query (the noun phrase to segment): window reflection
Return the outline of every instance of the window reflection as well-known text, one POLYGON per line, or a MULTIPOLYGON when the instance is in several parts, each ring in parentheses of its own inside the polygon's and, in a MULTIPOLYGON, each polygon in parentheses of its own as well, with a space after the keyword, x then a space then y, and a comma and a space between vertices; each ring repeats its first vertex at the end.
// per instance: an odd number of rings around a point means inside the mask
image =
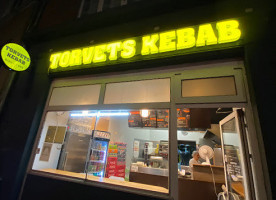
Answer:
POLYGON ((45 121, 33 166, 33 170, 40 170, 45 172, 59 174, 93 181, 97 181, 137 188, 156 191, 164 193, 168 193, 168 134, 169 110, 124 110, 92 111, 88 111, 48 112, 45 121))

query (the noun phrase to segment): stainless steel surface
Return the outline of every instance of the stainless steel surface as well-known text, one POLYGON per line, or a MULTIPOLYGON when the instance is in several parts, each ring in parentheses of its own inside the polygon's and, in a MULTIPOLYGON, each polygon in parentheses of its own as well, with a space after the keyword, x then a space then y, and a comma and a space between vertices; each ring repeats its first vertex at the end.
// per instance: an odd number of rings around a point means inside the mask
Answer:
POLYGON ((168 176, 168 169, 156 168, 144 167, 140 167, 139 165, 138 170, 138 172, 149 174, 164 176, 168 176))
POLYGON ((64 159, 64 165, 63 169, 66 171, 81 173, 85 172, 85 166, 88 149, 91 135, 77 133, 69 132, 69 136, 67 141, 64 142, 66 142, 66 146, 64 150, 65 156, 66 154, 66 159, 64 159))

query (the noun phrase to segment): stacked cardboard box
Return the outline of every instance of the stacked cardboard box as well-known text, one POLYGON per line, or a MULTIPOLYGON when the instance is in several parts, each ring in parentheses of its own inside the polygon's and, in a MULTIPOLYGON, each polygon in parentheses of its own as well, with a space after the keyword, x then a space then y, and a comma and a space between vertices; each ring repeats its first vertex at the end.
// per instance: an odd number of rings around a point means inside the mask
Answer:
POLYGON ((111 176, 116 176, 117 168, 117 154, 118 152, 117 145, 109 145, 108 154, 106 169, 105 177, 109 178, 111 176))
POLYGON ((125 143, 119 142, 114 143, 117 145, 118 152, 117 157, 117 163, 116 172, 116 176, 119 177, 125 178, 126 159, 126 148, 127 144, 125 143))

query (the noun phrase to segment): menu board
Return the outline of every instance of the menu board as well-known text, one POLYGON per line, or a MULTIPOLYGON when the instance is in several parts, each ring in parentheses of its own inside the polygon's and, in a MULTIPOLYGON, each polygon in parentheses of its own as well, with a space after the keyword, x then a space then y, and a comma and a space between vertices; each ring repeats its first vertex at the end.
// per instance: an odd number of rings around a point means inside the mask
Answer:
POLYGON ((129 127, 144 127, 163 128, 168 128, 169 120, 169 110, 163 110, 153 111, 149 110, 149 115, 146 117, 142 117, 140 111, 131 111, 129 116, 128 119, 128 123, 129 127))
POLYGON ((140 111, 131 111, 129 116, 128 119, 128 126, 131 127, 142 127, 142 118, 140 114, 140 111))
POLYGON ((239 176, 243 173, 241 173, 241 168, 239 158, 238 149, 237 149, 233 146, 229 145, 225 145, 224 147, 225 155, 225 161, 228 175, 232 175, 239 176))
POLYGON ((157 128, 168 128, 169 120, 169 111, 167 110, 160 110, 158 111, 157 112, 157 128))
POLYGON ((190 126, 190 109, 186 109, 186 108, 184 109, 177 109, 177 128, 189 128, 190 126))
POLYGON ((157 117, 156 119, 156 111, 149 111, 149 113, 148 117, 142 117, 142 127, 156 127, 157 122, 156 121, 157 117))
MULTIPOLYGON (((128 119, 128 123, 129 127, 145 127, 164 128, 168 128, 169 122, 169 110, 165 110, 151 111, 149 109, 149 113, 148 117, 141 117, 140 111, 131 111, 129 116, 128 119)), ((185 129, 189 129, 191 127, 190 124, 190 109, 185 108, 183 109, 177 109, 177 128, 185 129)))

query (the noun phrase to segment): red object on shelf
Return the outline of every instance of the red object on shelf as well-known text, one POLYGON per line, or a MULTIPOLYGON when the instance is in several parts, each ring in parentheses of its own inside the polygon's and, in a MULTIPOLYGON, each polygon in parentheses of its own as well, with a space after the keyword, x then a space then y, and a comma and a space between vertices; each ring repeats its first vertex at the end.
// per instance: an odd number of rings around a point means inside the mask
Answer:
POLYGON ((120 177, 125 178, 125 173, 116 173, 115 175, 116 177, 120 177))

